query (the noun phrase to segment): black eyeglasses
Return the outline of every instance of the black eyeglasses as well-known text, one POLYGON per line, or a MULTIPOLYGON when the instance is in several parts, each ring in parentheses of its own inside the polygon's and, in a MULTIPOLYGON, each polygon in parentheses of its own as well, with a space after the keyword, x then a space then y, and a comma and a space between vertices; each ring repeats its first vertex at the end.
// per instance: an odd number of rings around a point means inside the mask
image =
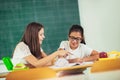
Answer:
POLYGON ((79 41, 83 40, 79 37, 69 36, 70 40, 75 41, 73 40, 79 41))

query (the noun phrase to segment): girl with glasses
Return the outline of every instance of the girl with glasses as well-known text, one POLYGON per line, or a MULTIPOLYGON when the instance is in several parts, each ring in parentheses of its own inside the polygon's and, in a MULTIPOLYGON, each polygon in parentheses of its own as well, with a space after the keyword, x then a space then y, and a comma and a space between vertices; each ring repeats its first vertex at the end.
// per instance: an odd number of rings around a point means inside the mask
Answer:
POLYGON ((83 30, 82 26, 78 25, 72 25, 72 26, 69 31, 68 38, 68 40, 67 41, 63 41, 60 43, 59 50, 63 50, 64 49, 70 52, 72 55, 69 55, 67 58, 70 63, 76 62, 80 63, 79 62, 81 63, 82 62, 90 61, 94 61, 98 59, 99 57, 98 52, 97 51, 90 48, 86 45, 84 37, 84 28, 83 30))

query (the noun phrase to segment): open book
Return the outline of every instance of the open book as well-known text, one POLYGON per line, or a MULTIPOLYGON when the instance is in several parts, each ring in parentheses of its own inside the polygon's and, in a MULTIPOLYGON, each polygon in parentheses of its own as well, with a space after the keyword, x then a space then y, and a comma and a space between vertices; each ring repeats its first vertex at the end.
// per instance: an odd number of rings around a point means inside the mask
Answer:
POLYGON ((67 70, 80 68, 84 68, 92 66, 93 62, 89 62, 75 63, 69 63, 65 58, 61 58, 57 60, 53 66, 50 66, 50 68, 52 68, 58 71, 63 70, 67 70))

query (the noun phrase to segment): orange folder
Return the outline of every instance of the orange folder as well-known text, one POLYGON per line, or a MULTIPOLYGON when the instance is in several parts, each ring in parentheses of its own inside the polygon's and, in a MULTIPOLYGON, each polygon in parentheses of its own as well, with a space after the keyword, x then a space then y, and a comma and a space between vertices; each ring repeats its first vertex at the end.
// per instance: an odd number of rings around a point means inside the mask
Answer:
POLYGON ((92 67, 91 69, 91 73, 98 72, 108 71, 115 70, 120 70, 120 58, 110 58, 108 59, 100 60, 95 62, 92 67))

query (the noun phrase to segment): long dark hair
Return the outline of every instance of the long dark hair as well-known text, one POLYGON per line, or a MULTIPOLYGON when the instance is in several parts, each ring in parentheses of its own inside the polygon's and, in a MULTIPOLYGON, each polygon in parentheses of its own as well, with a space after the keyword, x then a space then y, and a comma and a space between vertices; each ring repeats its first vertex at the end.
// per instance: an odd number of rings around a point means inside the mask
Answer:
POLYGON ((71 32, 80 32, 82 37, 82 39, 81 43, 86 44, 85 42, 84 33, 84 28, 83 30, 82 26, 78 25, 72 25, 72 26, 69 31, 69 32, 68 36, 69 34, 70 36, 71 32))
POLYGON ((32 23, 28 24, 24 33, 21 41, 22 41, 27 45, 28 45, 29 48, 31 52, 36 58, 40 58, 42 56, 40 48, 39 38, 38 37, 38 33, 43 27, 43 25, 39 23, 34 22, 30 22, 32 23))

